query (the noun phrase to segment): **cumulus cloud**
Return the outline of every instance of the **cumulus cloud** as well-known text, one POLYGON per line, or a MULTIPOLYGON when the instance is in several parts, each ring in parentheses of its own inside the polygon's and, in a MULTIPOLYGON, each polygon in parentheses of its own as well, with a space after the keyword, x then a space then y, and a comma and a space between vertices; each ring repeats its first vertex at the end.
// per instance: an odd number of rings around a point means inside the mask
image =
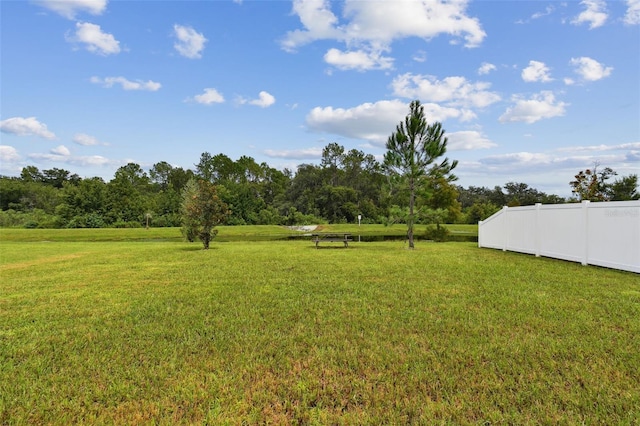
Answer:
POLYGON ((626 25, 640 25, 640 0, 627 0, 627 10, 623 20, 626 25))
POLYGON ((497 69, 496 66, 490 63, 484 62, 484 64, 483 62, 477 71, 479 75, 484 75, 488 74, 492 71, 494 71, 497 69))
POLYGON ((374 103, 367 103, 348 109, 328 107, 317 107, 312 109, 306 118, 306 123, 311 130, 319 132, 340 135, 350 138, 363 139, 379 144, 384 143, 395 127, 406 115, 408 111, 408 104, 398 100, 382 101, 374 103))
POLYGON ((281 42, 281 46, 287 51, 294 51, 298 47, 316 40, 329 39, 335 39, 342 40, 344 36, 341 30, 337 28, 338 20, 330 9, 331 3, 327 0, 293 0, 293 14, 297 15, 305 29, 290 31, 281 42))
POLYGON ((18 161, 20 158, 18 152, 14 147, 6 145, 0 145, 0 162, 5 163, 10 163, 18 161))
POLYGON ((94 76, 90 78, 90 82, 92 83, 101 85, 106 88, 110 88, 117 84, 119 84, 124 90, 131 91, 156 91, 161 88, 161 84, 150 80, 146 81, 139 80, 131 81, 124 77, 108 77, 102 78, 94 76))
POLYGON ((395 78, 391 84, 395 95, 410 99, 420 99, 426 102, 440 102, 444 103, 448 106, 457 106, 482 108, 490 105, 500 100, 500 95, 489 91, 490 83, 482 82, 477 82, 473 83, 468 81, 463 77, 457 76, 447 77, 440 81, 436 77, 428 75, 415 75, 410 73, 406 73, 395 78))
POLYGON ((430 1, 372 2, 356 0, 346 0, 343 14, 349 21, 344 30, 346 41, 361 40, 369 41, 374 44, 390 44, 393 40, 409 37, 418 37, 428 39, 444 34, 463 39, 467 47, 475 47, 481 44, 486 34, 482 29, 478 19, 469 17, 466 13, 467 1, 430 1))
POLYGON ((565 113, 565 109, 568 104, 556 100, 554 94, 549 91, 543 91, 535 95, 530 99, 523 99, 517 96, 513 98, 515 105, 508 108, 504 114, 498 118, 500 122, 525 122, 530 124, 538 121, 542 119, 563 116, 565 113))
POLYGON ((497 145, 480 132, 476 131, 460 131, 445 134, 448 139, 448 150, 455 151, 485 149, 496 147, 497 145))
POLYGON ((203 93, 195 96, 191 98, 186 99, 187 102, 194 102, 205 105, 211 105, 215 103, 221 103, 226 102, 222 94, 218 92, 215 88, 205 88, 203 93))
MULTIPOLYGON (((309 129, 316 132, 338 135, 348 138, 361 139, 379 147, 382 147, 399 122, 403 120, 408 112, 408 103, 398 100, 380 101, 373 103, 365 103, 352 108, 317 107, 312 109, 306 118, 306 123, 309 129)), ((425 114, 429 122, 443 121, 449 118, 455 118, 464 119, 464 112, 454 108, 448 108, 432 103, 423 103, 425 114)))
POLYGON ((86 12, 93 15, 100 15, 105 11, 107 4, 107 0, 35 0, 35 3, 52 11, 68 19, 75 20, 76 15, 81 12, 86 12))
POLYGON ((353 70, 362 71, 376 69, 390 69, 393 65, 393 58, 382 56, 382 52, 377 52, 361 50, 355 50, 344 52, 336 48, 332 48, 325 54, 324 59, 326 63, 342 70, 353 70))
POLYGON ((246 103, 264 108, 268 107, 274 104, 276 100, 274 96, 269 93, 265 91, 260 91, 258 99, 248 100, 241 99, 241 103, 246 103))
POLYGON ((581 57, 577 58, 572 58, 569 63, 575 67, 575 71, 584 81, 596 81, 604 78, 610 76, 613 70, 613 67, 607 67, 592 58, 586 57, 581 57))
POLYGON ((550 69, 542 62, 531 60, 528 67, 524 68, 521 74, 522 79, 526 82, 549 82, 553 80, 549 75, 550 69))
POLYGON ((571 24, 580 25, 588 22, 590 30, 604 25, 608 17, 606 9, 606 2, 603 0, 584 0, 579 3, 586 8, 580 14, 571 21, 571 24))
POLYGON ((35 117, 13 117, 0 121, 0 130, 4 133, 14 134, 20 136, 36 136, 48 139, 55 139, 56 137, 54 133, 48 130, 47 125, 38 121, 35 117))
POLYGON ((71 153, 69 149, 65 146, 63 145, 59 145, 59 146, 52 149, 51 150, 50 152, 53 154, 63 156, 67 156, 71 155, 71 153))
POLYGON ((77 144, 80 145, 85 146, 108 145, 107 143, 101 142, 96 138, 87 134, 81 133, 79 133, 74 136, 72 141, 77 144))
POLYGON ((205 44, 208 41, 201 32, 199 33, 191 27, 174 24, 174 35, 178 40, 174 43, 174 47, 180 55, 192 59, 198 59, 202 57, 202 51, 204 50, 205 44))
POLYGON ((90 52, 106 56, 112 54, 116 54, 121 51, 119 43, 112 34, 103 32, 100 26, 95 24, 83 22, 76 22, 76 32, 72 35, 67 34, 66 39, 70 42, 83 44, 86 49, 90 52))
POLYGON ((247 99, 241 96, 236 96, 236 102, 242 105, 247 104, 257 106, 264 108, 271 106, 275 103, 275 97, 269 93, 265 91, 261 91, 258 98, 254 99, 247 99))
POLYGON ((392 58, 382 56, 382 52, 389 51, 393 41, 410 37, 430 39, 442 34, 450 35, 456 44, 462 39, 466 47, 478 47, 486 36, 477 18, 469 17, 466 12, 467 0, 462 0, 453 2, 440 0, 428 1, 376 2, 353 0, 346 0, 343 5, 342 17, 345 22, 341 22, 331 9, 332 3, 327 0, 293 0, 293 13, 298 16, 303 28, 288 32, 281 42, 281 47, 287 51, 294 51, 299 47, 317 40, 334 40, 348 46, 347 52, 336 49, 329 50, 325 55, 325 61, 342 69, 388 69, 392 63, 392 58))

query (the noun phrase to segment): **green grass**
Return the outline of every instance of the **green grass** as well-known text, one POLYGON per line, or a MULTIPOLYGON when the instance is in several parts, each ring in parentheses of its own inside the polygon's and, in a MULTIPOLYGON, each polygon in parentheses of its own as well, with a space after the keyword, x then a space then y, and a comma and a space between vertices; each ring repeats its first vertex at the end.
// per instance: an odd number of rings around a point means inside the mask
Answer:
MULTIPOLYGON (((0 241, 52 241, 56 242, 85 241, 182 241, 181 233, 179 228, 138 228, 128 229, 112 228, 90 229, 34 229, 0 228, 0 241)), ((310 232, 292 230, 284 226, 266 225, 253 225, 251 226, 221 226, 216 228, 219 232, 216 238, 219 241, 260 240, 272 240, 285 239, 293 237, 302 237, 310 232)), ((337 225, 325 225, 318 226, 318 231, 325 232, 346 232, 367 237, 392 237, 403 238, 406 234, 406 225, 364 225, 360 226, 351 224, 337 225)), ((477 225, 446 225, 453 235, 478 237, 477 225)), ((415 233, 419 237, 425 230, 425 225, 417 225, 415 233)))
POLYGON ((7 239, 3 229, 0 248, 0 424, 140 423, 183 424, 408 424, 637 424, 640 419, 640 284, 636 274, 475 247, 475 243, 420 243, 410 252, 404 242, 352 243, 349 249, 327 248, 317 250, 310 241, 214 242, 210 251, 200 250, 201 245, 167 241, 95 242, 23 242, 7 239))

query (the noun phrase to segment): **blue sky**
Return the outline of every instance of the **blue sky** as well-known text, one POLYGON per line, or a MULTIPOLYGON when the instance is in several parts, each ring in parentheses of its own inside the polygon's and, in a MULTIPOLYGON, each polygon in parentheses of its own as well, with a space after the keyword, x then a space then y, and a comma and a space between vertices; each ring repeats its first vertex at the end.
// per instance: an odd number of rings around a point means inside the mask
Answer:
POLYGON ((429 122, 441 121, 449 140, 447 157, 458 160, 458 184, 491 187, 511 181, 523 182, 542 191, 568 196, 573 175, 597 162, 624 175, 640 172, 640 0, 614 1, 500 1, 378 0, 210 1, 4 0, 0 2, 1 45, 0 98, 0 174, 16 176, 25 165, 67 169, 83 177, 100 176, 109 181, 118 167, 133 161, 147 169, 160 160, 191 169, 204 152, 223 153, 235 160, 244 154, 278 169, 319 162, 323 147, 332 142, 383 158, 386 140, 407 113, 409 101, 417 98, 424 104, 429 122))

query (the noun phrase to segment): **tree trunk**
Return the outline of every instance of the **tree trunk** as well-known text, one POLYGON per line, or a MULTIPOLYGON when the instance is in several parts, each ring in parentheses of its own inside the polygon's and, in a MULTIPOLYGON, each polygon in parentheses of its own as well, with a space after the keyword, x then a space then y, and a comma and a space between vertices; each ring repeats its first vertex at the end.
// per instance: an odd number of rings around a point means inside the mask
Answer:
POLYGON ((407 222, 408 228, 407 234, 409 243, 409 248, 414 250, 414 236, 413 234, 414 216, 415 190, 414 185, 414 178, 411 176, 409 185, 410 187, 409 212, 409 214, 407 222))

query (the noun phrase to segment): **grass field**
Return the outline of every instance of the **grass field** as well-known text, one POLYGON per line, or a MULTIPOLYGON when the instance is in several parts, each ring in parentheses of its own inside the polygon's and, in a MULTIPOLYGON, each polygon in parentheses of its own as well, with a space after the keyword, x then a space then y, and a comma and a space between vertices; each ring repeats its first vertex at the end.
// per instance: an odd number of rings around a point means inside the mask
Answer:
POLYGON ((310 241, 253 241, 213 242, 211 250, 165 237, 142 238, 117 236, 90 237, 90 232, 74 237, 64 234, 14 234, 2 229, 0 237, 0 424, 196 424, 441 424, 638 424, 640 417, 640 282, 637 274, 480 248, 472 243, 420 243, 410 252, 403 241, 352 243, 349 248, 316 248, 310 241))
MULTIPOLYGON (((121 229, 111 228, 89 229, 38 229, 0 228, 0 241, 107 241, 183 241, 179 228, 139 228, 121 229)), ((222 226, 215 228, 219 231, 216 241, 250 241, 285 240, 291 238, 303 237, 310 232, 291 229, 283 226, 269 225, 257 225, 253 226, 222 226)), ((352 224, 325 225, 318 225, 318 231, 323 232, 351 233, 355 236, 372 237, 389 237, 401 239, 406 237, 406 225, 365 225, 359 226, 352 224)), ((477 237, 478 233, 478 225, 451 224, 447 226, 452 236, 477 237)), ((416 238, 420 238, 424 232, 426 227, 418 224, 415 229, 416 238)))

